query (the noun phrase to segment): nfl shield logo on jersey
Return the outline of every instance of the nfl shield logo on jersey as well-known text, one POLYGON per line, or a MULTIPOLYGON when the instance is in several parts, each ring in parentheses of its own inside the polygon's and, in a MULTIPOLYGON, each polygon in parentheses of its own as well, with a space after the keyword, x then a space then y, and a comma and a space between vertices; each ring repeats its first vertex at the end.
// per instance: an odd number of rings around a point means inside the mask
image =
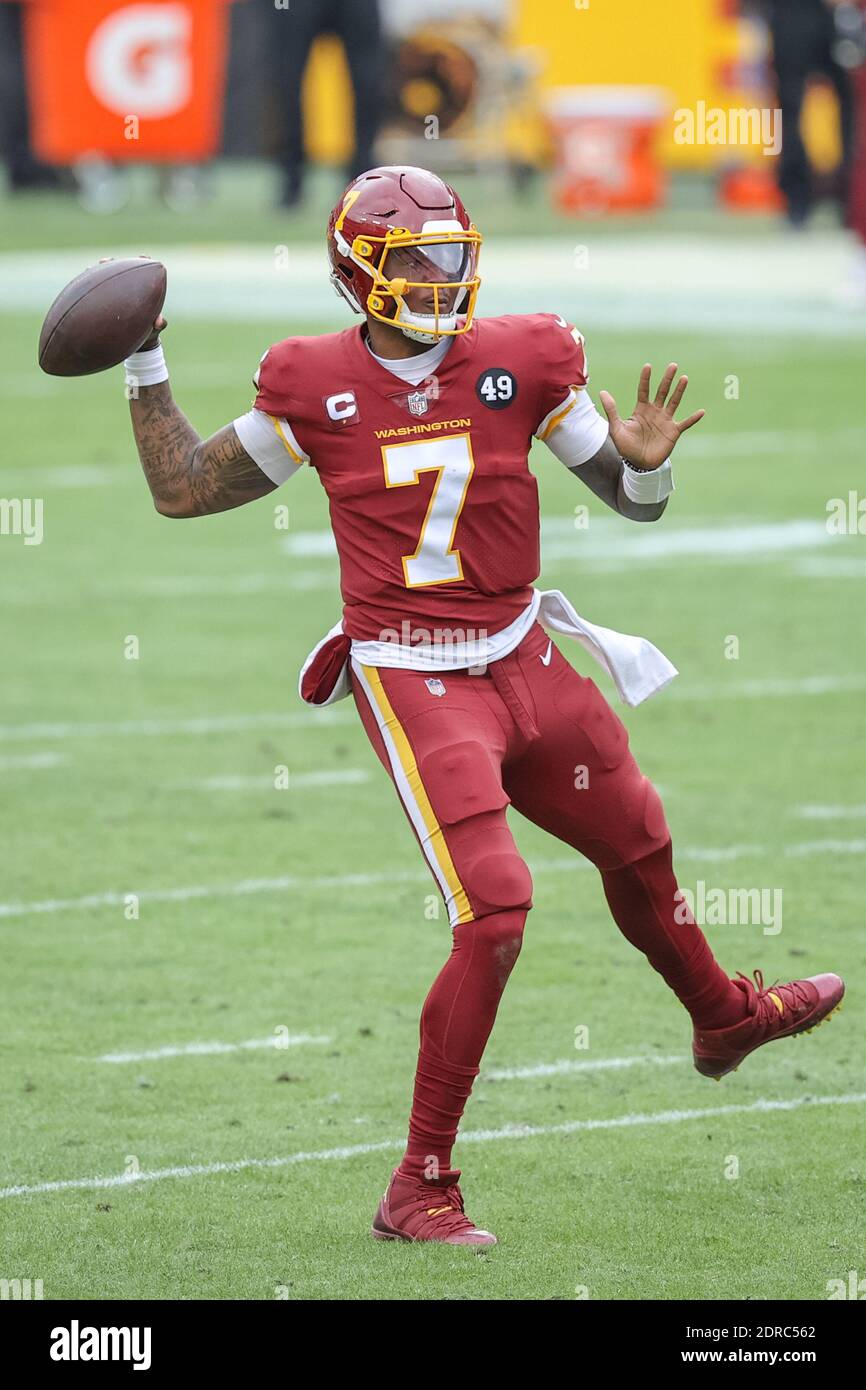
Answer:
POLYGON ((427 678, 425 683, 430 693, 435 696, 443 696, 446 692, 446 688, 443 682, 438 678, 427 678))
POLYGON ((421 390, 417 390, 408 394, 407 399, 408 408, 410 413, 415 416, 420 416, 427 412, 428 408, 428 400, 425 392, 421 390))

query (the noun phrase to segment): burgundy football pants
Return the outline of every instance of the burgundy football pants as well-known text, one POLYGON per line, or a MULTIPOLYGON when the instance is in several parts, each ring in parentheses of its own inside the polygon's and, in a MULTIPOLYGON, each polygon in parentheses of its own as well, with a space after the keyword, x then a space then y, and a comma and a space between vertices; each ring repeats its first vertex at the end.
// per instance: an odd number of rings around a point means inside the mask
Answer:
POLYGON ((600 871, 610 909, 624 936, 644 953, 702 1027, 720 1027, 741 1017, 744 998, 713 958, 703 934, 677 898, 670 837, 660 798, 631 755, 626 729, 592 681, 578 674, 537 623, 514 652, 478 672, 447 671, 440 674, 351 664, 353 694, 367 734, 390 776, 445 902, 453 930, 452 952, 424 1005, 409 1147, 401 1169, 434 1176, 450 1167, 451 1145, 506 983, 518 953, 532 891, 531 877, 505 819, 508 805, 588 858, 600 871))

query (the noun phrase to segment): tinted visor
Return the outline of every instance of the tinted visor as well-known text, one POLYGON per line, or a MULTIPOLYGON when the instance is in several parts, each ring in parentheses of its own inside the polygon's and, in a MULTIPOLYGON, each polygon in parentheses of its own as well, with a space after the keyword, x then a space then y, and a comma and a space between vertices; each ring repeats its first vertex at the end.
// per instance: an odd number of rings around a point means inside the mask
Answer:
POLYGON ((474 247, 466 242, 455 241, 428 244, 421 246, 393 248, 387 256, 383 271, 387 278, 403 277, 410 282, 459 282, 471 279, 474 247))

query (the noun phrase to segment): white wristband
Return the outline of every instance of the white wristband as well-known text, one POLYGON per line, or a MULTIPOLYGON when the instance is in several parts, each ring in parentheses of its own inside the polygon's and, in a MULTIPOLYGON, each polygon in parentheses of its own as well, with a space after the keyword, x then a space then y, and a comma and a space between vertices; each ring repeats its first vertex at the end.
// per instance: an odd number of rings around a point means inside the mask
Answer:
POLYGON ((668 458, 661 466, 653 470, 647 471, 632 468, 627 460, 623 460, 624 466, 622 475, 624 492, 629 499, 638 504, 652 504, 661 502, 673 492, 674 487, 671 462, 668 458))
POLYGON ((124 365, 127 385, 137 387, 154 385, 168 379, 169 375, 162 346, 158 344, 154 348, 134 353, 124 361, 124 365))

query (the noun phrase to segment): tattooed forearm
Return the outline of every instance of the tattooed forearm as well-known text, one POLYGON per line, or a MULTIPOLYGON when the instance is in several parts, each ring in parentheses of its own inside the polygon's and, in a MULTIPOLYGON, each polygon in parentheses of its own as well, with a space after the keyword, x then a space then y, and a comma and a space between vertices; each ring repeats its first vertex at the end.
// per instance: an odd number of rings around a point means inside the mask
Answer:
POLYGON ((130 400, 132 424, 140 460, 158 512, 170 517, 193 517, 231 509, 273 491, 275 486, 243 448, 233 426, 228 425, 206 440, 202 440, 172 398, 169 381, 140 389, 138 397, 130 400))

